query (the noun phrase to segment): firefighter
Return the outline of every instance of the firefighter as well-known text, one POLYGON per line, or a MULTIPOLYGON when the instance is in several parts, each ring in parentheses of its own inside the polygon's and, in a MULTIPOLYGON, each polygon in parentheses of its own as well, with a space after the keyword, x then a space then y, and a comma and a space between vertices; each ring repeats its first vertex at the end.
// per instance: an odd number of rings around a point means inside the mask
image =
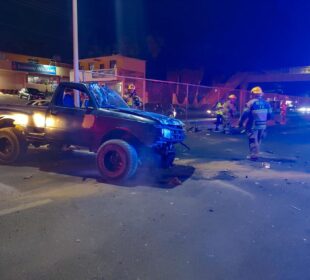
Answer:
POLYGON ((142 106, 142 102, 140 98, 137 94, 134 84, 129 84, 127 90, 127 92, 125 94, 124 99, 128 106, 136 109, 140 108, 142 106))
POLYGON ((272 109, 269 103, 263 99, 263 92, 261 88, 257 86, 257 87, 252 88, 251 92, 252 98, 246 105, 243 113, 241 116, 239 123, 239 126, 241 129, 246 121, 246 130, 248 137, 250 154, 246 157, 251 160, 257 160, 258 158, 260 145, 267 125, 267 121, 271 118, 272 109))
POLYGON ((219 132, 219 127, 222 123, 223 125, 223 103, 225 103, 221 100, 219 101, 218 101, 215 107, 216 113, 215 131, 215 132, 219 132))
POLYGON ((223 132, 226 134, 230 134, 231 132, 231 126, 232 120, 235 115, 236 111, 236 102, 237 98, 236 95, 232 94, 231 93, 228 97, 228 99, 223 105, 223 132))

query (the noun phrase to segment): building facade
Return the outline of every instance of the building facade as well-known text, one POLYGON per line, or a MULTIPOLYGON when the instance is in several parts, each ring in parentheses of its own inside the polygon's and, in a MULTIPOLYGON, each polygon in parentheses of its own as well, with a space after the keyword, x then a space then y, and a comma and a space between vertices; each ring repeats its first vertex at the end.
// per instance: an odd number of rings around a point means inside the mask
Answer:
MULTIPOLYGON (((137 59, 124 56, 120 55, 112 55, 110 56, 98 57, 94 58, 80 59, 79 61, 80 75, 80 80, 88 82, 93 81, 103 82, 123 95, 126 89, 129 84, 134 84, 138 93, 142 98, 142 94, 145 90, 146 63, 144 60, 137 59)), ((71 71, 70 79, 73 80, 73 72, 71 71)))
POLYGON ((18 90, 24 87, 36 88, 43 92, 52 92, 59 83, 63 81, 69 81, 70 75, 71 65, 57 62, 51 59, 4 52, 0 52, 0 90, 4 91, 7 90, 18 90))

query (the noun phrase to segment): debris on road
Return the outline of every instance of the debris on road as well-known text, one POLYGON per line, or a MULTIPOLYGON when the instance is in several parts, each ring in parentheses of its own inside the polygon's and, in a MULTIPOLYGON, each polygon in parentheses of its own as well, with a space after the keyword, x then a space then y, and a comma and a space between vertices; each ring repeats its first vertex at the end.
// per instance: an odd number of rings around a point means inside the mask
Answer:
POLYGON ((27 175, 29 176, 25 176, 23 179, 25 180, 33 178, 33 175, 27 175))
POLYGON ((262 167, 266 169, 270 169, 271 167, 270 163, 266 162, 263 162, 262 165, 262 167))
POLYGON ((170 186, 177 186, 182 184, 182 182, 178 177, 174 177, 170 179, 168 183, 170 186))
POLYGON ((292 208, 296 210, 300 211, 303 210, 293 205, 291 205, 291 209, 292 208))

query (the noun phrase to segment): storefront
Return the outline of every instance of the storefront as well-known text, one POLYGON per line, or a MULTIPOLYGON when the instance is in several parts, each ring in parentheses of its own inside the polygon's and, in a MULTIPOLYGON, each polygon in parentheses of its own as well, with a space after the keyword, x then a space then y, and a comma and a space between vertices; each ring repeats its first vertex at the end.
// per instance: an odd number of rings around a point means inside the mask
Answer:
POLYGON ((65 81, 69 81, 69 78, 71 66, 69 65, 58 63, 61 65, 46 65, 50 60, 43 58, 36 58, 36 59, 22 55, 7 53, 3 53, 0 57, 0 89, 5 90, 18 90, 24 87, 36 88, 43 92, 53 92, 59 83, 65 81))
POLYGON ((25 87, 31 87, 39 89, 40 91, 51 92, 55 90, 60 81, 69 81, 69 77, 65 76, 57 75, 60 70, 56 66, 50 65, 46 65, 30 63, 24 63, 13 61, 12 64, 12 70, 26 73, 25 74, 25 87))

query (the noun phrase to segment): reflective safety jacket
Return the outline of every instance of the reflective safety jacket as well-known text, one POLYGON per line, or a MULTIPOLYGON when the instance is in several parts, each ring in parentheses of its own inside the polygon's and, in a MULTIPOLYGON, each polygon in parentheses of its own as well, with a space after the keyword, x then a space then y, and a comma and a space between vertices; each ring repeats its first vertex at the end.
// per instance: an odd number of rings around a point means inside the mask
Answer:
POLYGON ((216 114, 219 115, 223 115, 223 106, 221 102, 218 102, 216 105, 216 114))
POLYGON ((232 118, 235 115, 236 111, 236 107, 234 103, 233 103, 229 100, 227 100, 223 105, 223 113, 224 117, 228 118, 232 118))
POLYGON ((135 94, 130 96, 126 96, 125 95, 124 100, 127 104, 130 107, 134 108, 138 108, 142 106, 142 102, 139 96, 135 94))
POLYGON ((249 130, 254 130, 265 129, 267 125, 267 119, 268 121, 271 117, 272 111, 270 104, 262 98, 257 98, 259 99, 253 99, 248 102, 239 122, 239 126, 242 126, 245 121, 247 120, 246 129, 249 130))

